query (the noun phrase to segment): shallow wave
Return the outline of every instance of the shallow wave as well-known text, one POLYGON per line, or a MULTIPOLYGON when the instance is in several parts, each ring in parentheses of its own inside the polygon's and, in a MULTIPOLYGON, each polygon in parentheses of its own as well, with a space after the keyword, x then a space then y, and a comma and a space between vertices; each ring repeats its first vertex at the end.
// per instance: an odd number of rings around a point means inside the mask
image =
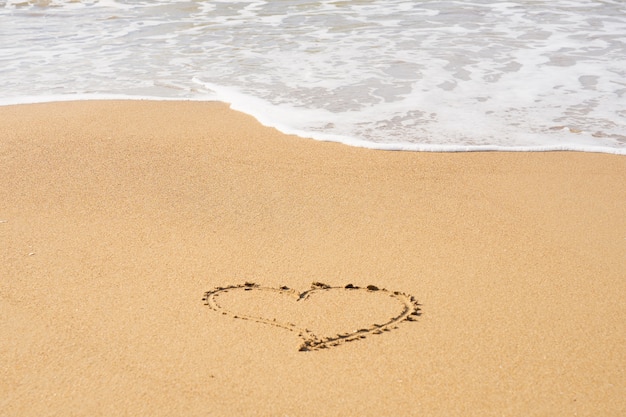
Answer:
POLYGON ((3 69, 3 102, 42 97, 115 96, 221 100, 287 133, 379 149, 458 151, 473 150, 578 150, 626 153, 626 81, 626 7, 622 1, 420 1, 371 0, 367 2, 330 0, 236 1, 40 1, 0 0, 0 17, 4 21, 0 34, 0 65, 3 69))
MULTIPOLYGON (((483 152, 487 151, 518 152, 573 151, 595 153, 603 153, 619 155, 626 155, 626 149, 603 146, 574 144, 566 145, 541 145, 533 146, 521 145, 517 146, 430 144, 403 142, 382 143, 362 140, 357 138, 339 136, 313 132, 309 132, 282 126, 280 122, 275 123, 273 118, 268 118, 255 110, 247 111, 249 107, 245 105, 240 106, 229 101, 218 100, 217 96, 208 95, 182 100, 204 102, 208 101, 223 102, 229 105, 234 110, 249 114, 254 117, 263 125, 275 128, 284 133, 321 141, 342 143, 351 146, 375 150, 392 151, 441 152, 483 152)), ((25 96, 8 99, 0 100, 0 106, 74 101, 103 100, 171 101, 180 101, 180 98, 168 97, 115 94, 67 94, 55 96, 25 96)), ((254 103, 255 99, 245 102, 254 103)))

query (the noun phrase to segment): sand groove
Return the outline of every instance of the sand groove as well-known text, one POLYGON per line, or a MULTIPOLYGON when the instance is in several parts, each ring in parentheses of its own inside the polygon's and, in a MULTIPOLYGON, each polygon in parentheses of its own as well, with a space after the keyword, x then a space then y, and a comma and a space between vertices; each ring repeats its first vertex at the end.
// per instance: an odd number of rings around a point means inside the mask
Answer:
POLYGON ((222 287, 205 292, 203 300, 212 310, 233 318, 252 321, 273 326, 297 333, 303 341, 299 347, 299 351, 313 351, 338 346, 344 343, 361 339, 373 334, 381 334, 398 328, 398 324, 404 321, 414 321, 421 313, 420 305, 412 295, 397 291, 391 291, 371 285, 360 287, 349 284, 343 287, 335 287, 319 282, 313 282, 310 289, 300 292, 285 286, 277 288, 265 287, 250 282, 222 287), (333 292, 336 296, 338 292, 365 292, 390 297, 399 303, 400 312, 394 315, 385 317, 365 327, 360 327, 352 331, 329 335, 319 335, 308 327, 296 324, 289 320, 281 320, 271 316, 271 313, 260 314, 252 314, 241 311, 226 302, 220 302, 220 296, 230 293, 244 293, 255 294, 269 293, 287 297, 295 303, 303 303, 317 295, 333 292))

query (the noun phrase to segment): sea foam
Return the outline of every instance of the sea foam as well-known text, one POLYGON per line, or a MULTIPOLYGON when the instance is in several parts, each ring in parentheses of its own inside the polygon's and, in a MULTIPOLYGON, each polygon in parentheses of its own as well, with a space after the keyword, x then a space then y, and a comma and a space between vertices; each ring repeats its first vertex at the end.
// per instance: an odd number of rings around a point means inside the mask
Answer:
POLYGON ((507 150, 541 151, 570 150, 626 154, 626 5, 621 1, 578 0, 526 1, 408 1, 388 0, 355 1, 255 0, 227 1, 137 1, 127 0, 49 1, 0 0, 0 65, 3 69, 1 103, 102 98, 220 100, 286 133, 377 149, 434 151, 507 150))

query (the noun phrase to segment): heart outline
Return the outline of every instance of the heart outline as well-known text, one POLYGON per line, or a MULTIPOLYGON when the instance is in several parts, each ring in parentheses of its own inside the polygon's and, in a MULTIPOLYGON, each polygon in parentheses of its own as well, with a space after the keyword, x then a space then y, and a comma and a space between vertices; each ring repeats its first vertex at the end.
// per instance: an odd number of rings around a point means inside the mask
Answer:
POLYGON ((248 320, 281 328, 297 333, 303 341, 299 347, 299 351, 315 351, 341 345, 347 342, 363 339, 372 334, 381 334, 397 328, 398 324, 405 321, 415 321, 417 317, 421 315, 421 306, 414 296, 398 291, 390 291, 384 288, 380 289, 372 284, 365 287, 360 287, 349 284, 343 287, 335 287, 319 282, 313 282, 310 289, 300 292, 285 286, 277 288, 269 287, 264 287, 252 282, 246 282, 242 284, 237 284, 224 287, 216 287, 212 290, 205 292, 202 301, 213 310, 227 316, 237 319, 248 320), (382 324, 374 324, 367 328, 362 328, 351 332, 338 334, 334 336, 319 337, 307 328, 301 328, 290 322, 281 322, 258 316, 239 314, 220 305, 217 301, 217 296, 221 293, 232 291, 267 291, 289 296, 296 298, 296 302, 307 300, 314 293, 332 290, 340 290, 378 292, 384 293, 397 300, 404 305, 401 313, 392 317, 382 324))

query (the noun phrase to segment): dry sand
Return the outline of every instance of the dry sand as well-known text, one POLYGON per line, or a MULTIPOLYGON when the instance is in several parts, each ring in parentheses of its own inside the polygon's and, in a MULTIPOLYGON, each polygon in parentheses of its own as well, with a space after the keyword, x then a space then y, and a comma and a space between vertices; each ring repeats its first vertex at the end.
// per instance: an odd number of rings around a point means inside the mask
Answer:
POLYGON ((138 416, 625 416, 626 410, 626 157, 584 153, 413 153, 372 151, 283 135, 217 103, 113 101, 42 104, 0 107, 0 416, 138 416), (312 351, 299 351, 302 329, 324 336, 367 328, 401 315, 402 303, 390 296, 394 290, 414 296, 421 304, 421 316, 362 339, 312 351), (220 306, 212 309, 202 298, 216 287, 243 285, 247 280, 267 289, 246 291, 242 288, 219 294, 220 306), (297 301, 315 280, 333 287, 376 285, 384 291, 320 289, 297 301), (276 289, 283 285, 293 289, 290 295, 276 289))

